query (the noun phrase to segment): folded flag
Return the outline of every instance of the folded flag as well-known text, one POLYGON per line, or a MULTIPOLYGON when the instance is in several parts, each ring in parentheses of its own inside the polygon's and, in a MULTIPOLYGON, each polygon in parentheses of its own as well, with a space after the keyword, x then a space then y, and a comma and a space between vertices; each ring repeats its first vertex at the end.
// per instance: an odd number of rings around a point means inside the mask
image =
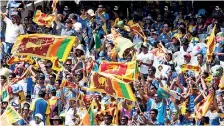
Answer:
POLYGON ((110 74, 102 73, 92 72, 90 86, 91 87, 87 90, 90 91, 95 91, 103 93, 107 93, 109 95, 120 98, 124 98, 132 101, 136 101, 136 98, 130 86, 130 85, 123 81, 117 78, 110 74))
POLYGON ((16 121, 23 119, 19 113, 9 104, 6 109, 4 113, 2 114, 5 114, 7 118, 7 120, 10 121, 8 122, 12 124, 13 123, 18 122, 16 121))
POLYGON ((75 84, 66 80, 63 80, 62 84, 59 86, 62 87, 72 88, 76 88, 79 87, 75 84))
POLYGON ((52 57, 52 60, 51 60, 53 64, 52 69, 58 72, 62 70, 63 69, 63 65, 60 63, 58 58, 54 59, 52 57))
POLYGON ((73 47, 73 44, 75 47, 78 43, 78 39, 77 37, 69 36, 60 36, 44 34, 30 34, 28 35, 20 35, 17 39, 13 47, 12 52, 13 52, 15 56, 33 56, 38 58, 47 59, 52 59, 58 58, 60 61, 65 62, 70 53, 70 52, 73 47))
POLYGON ((213 28, 212 32, 209 37, 207 43, 207 49, 206 58, 208 62, 209 60, 209 63, 212 59, 213 51, 214 53, 216 43, 215 34, 216 24, 213 28))
POLYGON ((136 61, 133 61, 124 63, 116 62, 112 62, 102 61, 99 68, 99 72, 103 72, 106 73, 111 74, 116 77, 120 79, 125 81, 126 82, 133 81, 133 80, 138 78, 138 72, 139 68, 136 61))
POLYGON ((199 73, 200 72, 200 68, 201 67, 192 65, 186 64, 185 64, 181 66, 181 69, 183 72, 187 70, 191 70, 199 73))
POLYGON ((209 108, 213 101, 214 95, 210 93, 211 94, 207 94, 209 95, 203 100, 196 105, 194 111, 195 116, 197 119, 201 119, 204 115, 205 117, 205 115, 209 109, 209 108))
POLYGON ((54 15, 50 15, 43 13, 39 10, 37 10, 34 15, 33 18, 33 22, 40 26, 45 26, 49 28, 52 26, 52 22, 54 21, 54 15))

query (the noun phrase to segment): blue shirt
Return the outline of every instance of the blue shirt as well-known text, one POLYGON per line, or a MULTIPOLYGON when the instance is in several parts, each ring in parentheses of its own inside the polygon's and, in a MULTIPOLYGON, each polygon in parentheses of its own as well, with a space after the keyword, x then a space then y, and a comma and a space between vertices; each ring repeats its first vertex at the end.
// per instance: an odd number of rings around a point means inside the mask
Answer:
MULTIPOLYGON (((105 20, 106 18, 107 23, 106 21, 106 29, 109 30, 109 21, 110 19, 108 14, 107 13, 103 13, 102 16, 105 20)), ((100 21, 102 26, 104 25, 104 23, 97 14, 96 16, 96 19, 100 21)), ((99 34, 102 34, 100 35, 104 34, 104 31, 102 27, 99 31, 99 34)))
POLYGON ((86 27, 87 19, 88 21, 87 17, 83 19, 84 18, 79 17, 78 19, 78 23, 79 21, 82 25, 82 29, 84 29, 86 27))
POLYGON ((169 42, 168 38, 169 36, 163 33, 159 35, 158 38, 159 40, 164 42, 165 44, 169 42))
POLYGON ((48 108, 47 109, 48 105, 48 104, 44 99, 40 98, 36 98, 38 99, 34 99, 34 101, 32 101, 30 109, 30 110, 34 111, 32 113, 32 117, 33 117, 38 113, 40 113, 43 117, 43 122, 45 122, 45 115, 48 108))

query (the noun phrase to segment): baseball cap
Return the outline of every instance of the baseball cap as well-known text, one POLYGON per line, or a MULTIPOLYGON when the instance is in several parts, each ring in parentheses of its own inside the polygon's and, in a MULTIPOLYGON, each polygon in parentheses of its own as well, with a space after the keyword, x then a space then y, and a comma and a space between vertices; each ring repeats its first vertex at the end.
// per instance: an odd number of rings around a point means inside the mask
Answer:
POLYGON ((95 14, 93 10, 91 9, 90 8, 87 12, 87 14, 89 14, 91 16, 95 16, 95 14))

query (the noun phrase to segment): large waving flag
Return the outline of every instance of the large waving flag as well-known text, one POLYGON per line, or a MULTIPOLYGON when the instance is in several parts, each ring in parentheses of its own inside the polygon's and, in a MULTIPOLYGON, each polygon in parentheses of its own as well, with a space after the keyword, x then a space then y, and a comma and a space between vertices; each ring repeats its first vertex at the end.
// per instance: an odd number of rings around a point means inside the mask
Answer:
POLYGON ((106 73, 111 74, 116 77, 120 79, 125 81, 126 82, 133 81, 133 80, 138 78, 138 66, 136 61, 128 62, 127 63, 113 62, 102 61, 99 68, 99 72, 102 72, 106 73))
POLYGON ((4 117, 5 115, 7 119, 10 124, 17 122, 19 120, 23 119, 19 113, 9 104, 6 109, 4 113, 3 112, 4 117))
POLYGON ((204 100, 200 102, 195 106, 194 113, 196 118, 199 119, 201 119, 204 115, 205 117, 205 115, 209 109, 209 108, 213 101, 214 95, 210 93, 204 100))
POLYGON ((130 85, 123 81, 117 78, 110 74, 93 72, 92 73, 90 85, 90 89, 89 87, 88 91, 95 91, 103 93, 107 93, 109 95, 119 98, 124 98, 132 101, 136 101, 136 98, 130 86, 130 85))
POLYGON ((34 15, 33 18, 33 22, 40 26, 45 26, 50 28, 52 25, 53 20, 54 22, 54 15, 50 15, 43 13, 39 10, 37 10, 34 15))
POLYGON ((215 34, 216 24, 213 28, 212 33, 211 33, 207 42, 207 50, 206 57, 207 61, 211 61, 212 60, 212 56, 215 49, 216 39, 215 38, 215 34))
POLYGON ((66 61, 67 57, 68 57, 73 46, 77 46, 78 42, 78 38, 77 37, 69 36, 59 36, 44 34, 31 34, 27 35, 22 35, 17 38, 16 42, 13 47, 12 52, 13 54, 17 56, 18 55, 34 56, 34 57, 46 59, 58 58, 59 60, 63 62, 66 61))

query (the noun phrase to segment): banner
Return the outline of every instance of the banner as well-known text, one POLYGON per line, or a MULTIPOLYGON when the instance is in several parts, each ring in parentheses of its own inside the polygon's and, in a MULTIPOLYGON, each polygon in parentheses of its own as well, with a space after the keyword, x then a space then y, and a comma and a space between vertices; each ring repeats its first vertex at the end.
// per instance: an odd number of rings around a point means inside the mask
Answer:
POLYGON ((206 55, 207 63, 208 61, 211 62, 213 53, 215 49, 216 40, 215 39, 215 33, 216 25, 215 25, 212 31, 212 33, 211 33, 207 42, 207 51, 206 55))
POLYGON ((103 72, 106 73, 111 74, 116 77, 126 82, 133 81, 134 79, 138 79, 138 65, 136 61, 128 62, 127 63, 113 62, 102 61, 99 68, 99 72, 103 72))
POLYGON ((28 35, 22 35, 18 37, 13 47, 11 52, 16 56, 26 55, 27 56, 33 56, 39 58, 46 59, 50 60, 49 59, 55 58, 54 59, 58 58, 59 60, 60 61, 65 62, 73 46, 77 46, 78 42, 78 38, 77 37, 69 36, 60 36, 44 34, 30 34, 28 35))
POLYGON ((5 114, 7 118, 7 120, 10 121, 8 122, 12 124, 13 123, 18 122, 16 121, 23 119, 19 113, 9 104, 6 109, 4 113, 2 114, 5 114))
POLYGON ((50 15, 43 13, 39 10, 37 10, 34 15, 33 18, 33 22, 40 26, 45 26, 49 28, 52 26, 52 22, 54 21, 54 15, 50 15))
POLYGON ((103 73, 92 72, 90 86, 91 87, 87 90, 90 91, 95 91, 103 93, 107 93, 109 95, 119 98, 124 98, 132 101, 136 101, 136 98, 132 90, 130 85, 119 79, 109 74, 103 73))

